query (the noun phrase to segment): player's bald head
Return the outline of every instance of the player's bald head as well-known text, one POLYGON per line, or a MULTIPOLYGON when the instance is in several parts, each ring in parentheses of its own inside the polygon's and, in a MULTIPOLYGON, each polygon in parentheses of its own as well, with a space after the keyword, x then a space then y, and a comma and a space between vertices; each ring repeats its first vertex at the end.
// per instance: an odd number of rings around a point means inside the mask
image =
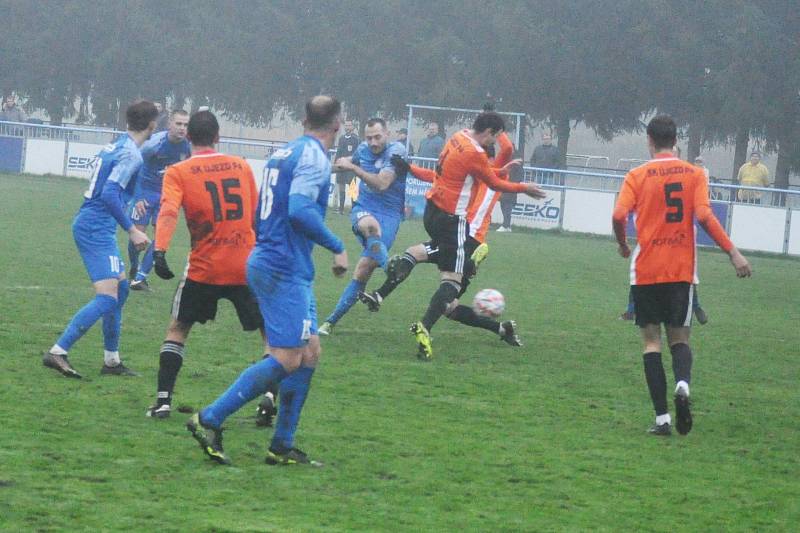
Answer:
POLYGON ((339 116, 341 112, 341 103, 336 99, 327 95, 317 95, 307 101, 305 107, 306 115, 303 123, 306 128, 312 130, 333 129, 338 131, 339 120, 339 116))

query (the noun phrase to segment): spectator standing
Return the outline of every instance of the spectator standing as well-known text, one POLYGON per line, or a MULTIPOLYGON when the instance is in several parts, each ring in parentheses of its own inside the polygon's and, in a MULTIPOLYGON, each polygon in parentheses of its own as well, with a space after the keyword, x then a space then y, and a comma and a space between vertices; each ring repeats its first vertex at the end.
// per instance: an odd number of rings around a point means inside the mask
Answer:
POLYGON ((2 108, 2 112, 0 112, 0 120, 12 122, 26 122, 27 117, 23 110, 16 105, 16 96, 10 94, 5 97, 2 108))
MULTIPOLYGON (((338 143, 335 158, 337 160, 344 157, 351 157, 360 143, 360 139, 354 131, 354 124, 352 120, 346 120, 344 123, 345 134, 340 137, 338 143)), ((351 171, 337 171, 336 176, 337 188, 339 201, 338 208, 339 214, 343 214, 345 205, 347 186, 355 177, 355 173, 351 171)))
POLYGON ((408 131, 406 128, 402 128, 397 131, 397 141, 405 146, 407 145, 407 157, 414 157, 415 153, 413 145, 408 138, 408 131))
MULTIPOLYGON (((769 187, 769 170, 761 161, 761 154, 755 150, 751 154, 750 160, 741 166, 738 172, 738 180, 741 186, 760 187, 769 187)), ((738 199, 744 202, 756 204, 760 204, 762 195, 760 191, 743 190, 741 188, 738 192, 738 199)))
POLYGON ((420 143, 418 157, 438 159, 439 155, 444 147, 444 138, 439 133, 439 127, 437 123, 431 122, 427 127, 427 136, 420 143))
POLYGON ((155 106, 158 111, 158 116, 156 122, 156 128, 155 132, 166 131, 169 126, 169 114, 166 110, 161 102, 154 102, 155 106))
MULTIPOLYGON (((561 154, 557 146, 552 145, 552 136, 549 132, 542 135, 542 143, 534 149, 530 162, 531 166, 538 168, 561 169, 561 154)), ((554 179, 554 173, 542 172, 542 183, 553 183, 559 185, 564 185, 563 175, 559 175, 558 179, 554 179)))

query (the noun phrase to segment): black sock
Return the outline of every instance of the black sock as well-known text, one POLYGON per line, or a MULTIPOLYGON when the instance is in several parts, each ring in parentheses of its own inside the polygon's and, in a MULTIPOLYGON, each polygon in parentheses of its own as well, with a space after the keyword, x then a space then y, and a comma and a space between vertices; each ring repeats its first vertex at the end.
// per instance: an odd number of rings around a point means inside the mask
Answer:
POLYGON ((643 359, 644 363, 645 376, 655 411, 657 416, 669 413, 668 412, 666 394, 666 378, 661 358, 661 353, 657 352, 644 353, 643 359))
POLYGON ((453 280, 445 280, 441 282, 439 287, 432 297, 428 308, 421 322, 429 332, 433 326, 444 313, 450 303, 457 298, 460 290, 460 284, 453 280))
POLYGON ((670 347, 672 358, 672 365, 675 381, 677 382, 682 380, 689 384, 691 380, 691 371, 693 358, 691 349, 686 343, 678 343, 670 347))
POLYGON ((407 252, 405 252, 401 257, 397 264, 396 268, 392 275, 388 275, 384 283, 377 291, 382 299, 386 298, 396 287, 406 279, 418 262, 416 260, 412 255, 407 252))
POLYGON ((346 193, 346 191, 342 188, 344 187, 340 185, 340 187, 342 187, 339 192, 339 211, 343 212, 345 207, 346 193))
POLYGON ((158 380, 157 407, 167 404, 171 404, 171 400, 172 394, 178 373, 182 365, 184 352, 184 344, 173 341, 165 341, 161 347, 158 380))
POLYGON ((500 323, 487 317, 480 316, 470 307, 463 305, 458 305, 451 313, 447 315, 448 318, 466 325, 485 329, 498 334, 500 333, 500 323))

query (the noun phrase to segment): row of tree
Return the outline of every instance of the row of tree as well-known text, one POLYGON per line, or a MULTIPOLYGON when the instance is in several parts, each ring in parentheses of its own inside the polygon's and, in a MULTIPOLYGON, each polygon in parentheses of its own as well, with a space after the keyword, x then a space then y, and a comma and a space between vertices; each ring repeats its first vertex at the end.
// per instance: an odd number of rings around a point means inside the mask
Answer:
POLYGON ((356 0, 288 0, 216 2, 212 0, 172 3, 151 0, 100 2, 85 0, 27 2, 0 0, 2 11, 15 29, 0 34, 0 91, 22 94, 29 109, 44 109, 56 124, 66 118, 117 126, 126 103, 137 97, 163 98, 223 109, 232 117, 255 125, 269 122, 279 112, 300 113, 306 96, 323 92, 337 95, 356 119, 378 112, 389 118, 402 118, 409 102, 479 108, 491 93, 502 109, 527 112, 532 122, 552 125, 564 155, 572 127, 581 122, 606 139, 642 128, 642 120, 656 111, 674 115, 688 139, 690 159, 706 145, 735 144, 734 169, 746 160, 748 141, 754 137, 779 154, 775 186, 787 186, 790 169, 800 169, 800 10, 794 0, 609 0, 583 1, 507 0, 495 4, 481 0, 390 0, 377 4, 356 0))

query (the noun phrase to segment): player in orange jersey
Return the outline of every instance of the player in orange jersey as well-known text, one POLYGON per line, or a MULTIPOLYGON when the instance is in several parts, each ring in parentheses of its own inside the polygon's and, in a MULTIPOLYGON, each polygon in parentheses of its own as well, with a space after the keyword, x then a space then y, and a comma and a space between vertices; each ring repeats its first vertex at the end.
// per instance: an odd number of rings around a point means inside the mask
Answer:
MULTIPOLYGON (((483 328, 498 334, 502 340, 513 346, 522 346, 514 320, 508 320, 501 323, 490 318, 477 315, 471 307, 459 304, 459 300, 467 290, 471 278, 476 274, 477 266, 486 256, 488 249, 485 239, 493 208, 500 194, 481 182, 474 202, 467 214, 470 230, 469 240, 475 241, 472 246, 476 249, 471 256, 470 270, 464 274, 458 296, 449 304, 444 313, 447 318, 469 326, 483 328)), ((387 270, 387 279, 377 291, 359 293, 359 298, 372 311, 378 311, 383 300, 401 283, 409 276, 413 268, 419 263, 437 263, 439 254, 437 249, 428 242, 411 246, 401 255, 394 256, 390 259, 387 270)), ((497 135, 497 155, 489 161, 499 176, 506 179, 510 166, 520 164, 522 160, 511 160, 514 148, 506 132, 497 135)), ((411 164, 400 159, 397 163, 406 167, 408 172, 421 181, 432 183, 436 176, 435 171, 411 164)))
POLYGON ((433 354, 429 331, 459 294, 461 290, 464 273, 474 268, 471 258, 478 242, 469 238, 470 226, 467 216, 477 199, 481 183, 485 183, 490 189, 506 192, 521 192, 536 198, 544 197, 545 193, 534 183, 512 183, 501 179, 491 167, 486 149, 494 144, 498 135, 505 130, 504 121, 499 114, 490 111, 481 113, 475 120, 471 129, 459 131, 449 138, 439 158, 433 186, 426 195, 427 202, 423 220, 425 228, 431 238, 429 245, 438 250, 439 256, 437 262, 441 275, 439 288, 432 297, 428 308, 422 320, 413 324, 411 330, 418 344, 418 357, 428 361, 433 354))
POLYGON ((751 275, 751 267, 730 240, 710 209, 707 181, 701 169, 677 158, 672 151, 676 140, 676 125, 670 116, 658 115, 647 126, 648 145, 653 160, 630 171, 625 177, 613 215, 612 222, 621 257, 631 257, 630 276, 637 324, 641 329, 644 346, 644 366, 646 379, 656 414, 656 422, 649 432, 655 435, 671 435, 671 419, 667 407, 666 378, 661 359, 661 323, 665 325, 676 385, 674 399, 676 410, 676 426, 679 434, 687 434, 692 426, 689 396, 692 361, 692 352, 689 346, 692 312, 692 285, 696 272, 695 218, 720 247, 727 252, 738 276, 747 277, 751 275), (632 254, 626 240, 625 229, 629 212, 634 212, 638 243, 632 254))
POLYGON ((247 259, 255 243, 254 218, 258 197, 252 171, 244 159, 218 153, 213 149, 219 138, 219 125, 214 115, 207 110, 193 114, 188 123, 188 137, 192 146, 192 157, 169 167, 164 176, 159 222, 157 226, 154 262, 156 274, 163 279, 172 279, 174 275, 167 264, 166 257, 178 220, 179 210, 183 208, 191 239, 191 249, 185 274, 179 284, 173 301, 172 318, 161 350, 156 404, 148 409, 147 415, 165 419, 170 414, 173 388, 183 361, 186 341, 194 323, 215 319, 219 299, 225 298, 233 303, 243 329, 247 331, 263 329, 262 318, 256 301, 247 286, 245 271, 247 259))

